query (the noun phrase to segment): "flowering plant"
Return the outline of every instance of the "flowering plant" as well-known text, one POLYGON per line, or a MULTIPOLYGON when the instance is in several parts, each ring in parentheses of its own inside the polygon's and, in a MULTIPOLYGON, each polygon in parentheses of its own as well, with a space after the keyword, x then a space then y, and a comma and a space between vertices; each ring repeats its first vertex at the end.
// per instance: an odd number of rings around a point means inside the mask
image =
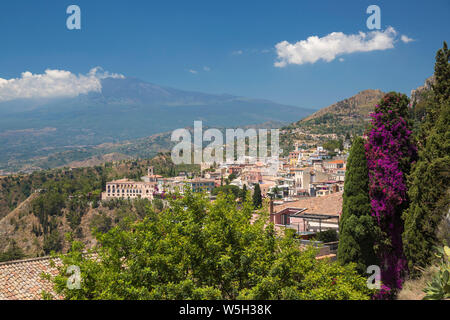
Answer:
POLYGON ((403 252, 402 240, 403 224, 401 214, 408 204, 407 196, 406 177, 412 161, 416 156, 417 151, 411 140, 411 131, 405 118, 408 104, 406 96, 390 93, 384 97, 380 104, 375 106, 375 111, 372 115, 371 128, 367 135, 367 141, 365 145, 369 177, 369 193, 372 209, 372 215, 376 220, 382 232, 380 241, 377 245, 381 268, 381 278, 383 285, 376 298, 387 298, 392 297, 396 290, 401 288, 403 275, 407 268, 407 264, 403 252))

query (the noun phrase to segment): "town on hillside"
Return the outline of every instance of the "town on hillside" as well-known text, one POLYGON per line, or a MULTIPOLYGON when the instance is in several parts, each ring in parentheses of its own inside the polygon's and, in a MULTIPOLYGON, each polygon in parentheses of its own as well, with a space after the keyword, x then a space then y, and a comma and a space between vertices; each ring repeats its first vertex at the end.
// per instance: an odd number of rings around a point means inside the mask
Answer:
MULTIPOLYGON (((315 233, 330 230, 338 233, 348 152, 351 146, 350 140, 345 140, 343 150, 336 149, 332 153, 326 150, 321 146, 313 146, 295 144, 295 149, 285 157, 280 157, 276 163, 277 168, 273 171, 273 162, 270 158, 259 161, 248 156, 233 162, 217 164, 202 163, 200 173, 180 172, 178 176, 172 177, 165 177, 155 174, 152 166, 148 167, 147 174, 138 181, 124 178, 107 182, 105 189, 100 196, 103 201, 114 199, 160 199, 164 200, 168 195, 178 192, 182 195, 187 188, 194 192, 205 192, 213 202, 218 192, 225 185, 233 186, 240 190, 244 188, 254 194, 256 184, 263 199, 270 199, 270 219, 278 228, 293 228, 301 238, 310 239, 315 233)), ((320 257, 326 251, 328 257, 335 257, 337 247, 334 242, 327 250, 321 250, 320 257)))

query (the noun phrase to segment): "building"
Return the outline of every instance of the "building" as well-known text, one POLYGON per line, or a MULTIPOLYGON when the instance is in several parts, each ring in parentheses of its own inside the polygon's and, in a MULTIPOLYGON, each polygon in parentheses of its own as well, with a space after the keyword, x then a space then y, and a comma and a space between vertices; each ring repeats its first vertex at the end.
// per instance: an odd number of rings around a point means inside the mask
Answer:
POLYGON ((263 183, 261 169, 257 169, 251 168, 253 169, 245 170, 242 173, 242 179, 249 184, 254 184, 258 183, 259 184, 263 183))
POLYGON ((186 185, 190 187, 193 192, 203 192, 205 191, 211 193, 212 191, 215 187, 215 180, 213 179, 198 178, 194 178, 194 179, 184 181, 186 185))
POLYGON ((289 164, 294 166, 297 165, 298 159, 299 159, 300 151, 296 150, 290 152, 288 157, 289 161, 289 164))
POLYGON ((310 191, 311 196, 315 196, 320 197, 343 191, 344 182, 342 181, 335 181, 331 180, 329 181, 324 181, 312 182, 311 185, 311 193, 310 191))
POLYGON ((154 174, 153 167, 149 167, 147 176, 142 177, 142 181, 135 181, 127 179, 122 179, 111 181, 106 183, 106 189, 101 196, 102 200, 117 199, 135 199, 139 198, 148 199, 153 199, 154 193, 158 191, 158 179, 161 179, 162 177, 154 174))
POLYGON ((296 201, 283 203, 277 205, 273 202, 271 202, 270 209, 270 221, 274 223, 276 228, 283 227, 294 229, 299 233, 310 232, 318 232, 330 229, 339 230, 339 221, 342 210, 342 192, 339 192, 322 197, 307 197, 296 201))
POLYGON ((333 160, 329 161, 325 161, 323 164, 324 168, 328 170, 337 169, 343 169, 345 166, 345 161, 343 160, 333 160))

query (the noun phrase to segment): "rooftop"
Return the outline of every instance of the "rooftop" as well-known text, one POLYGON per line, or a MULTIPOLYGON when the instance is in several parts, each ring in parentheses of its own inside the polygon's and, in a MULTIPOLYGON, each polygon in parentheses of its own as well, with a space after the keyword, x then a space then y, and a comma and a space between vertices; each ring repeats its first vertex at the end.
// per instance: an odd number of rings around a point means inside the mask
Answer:
POLYGON ((274 205, 274 212, 278 212, 286 208, 307 208, 307 214, 319 214, 336 215, 340 215, 342 208, 342 192, 334 193, 320 197, 306 197, 296 201, 292 202, 287 202, 280 205, 274 205))
POLYGON ((333 161, 329 161, 326 163, 335 164, 343 164, 344 162, 344 160, 331 160, 333 161))
MULTIPOLYGON (((50 292, 55 297, 60 299, 63 297, 56 297, 52 283, 49 281, 41 278, 41 273, 49 273, 53 275, 57 274, 57 268, 50 265, 51 257, 43 257, 39 258, 27 259, 0 263, 0 300, 38 300, 42 299, 42 291, 50 292)), ((59 265, 61 263, 59 259, 53 259, 55 265, 59 265)))

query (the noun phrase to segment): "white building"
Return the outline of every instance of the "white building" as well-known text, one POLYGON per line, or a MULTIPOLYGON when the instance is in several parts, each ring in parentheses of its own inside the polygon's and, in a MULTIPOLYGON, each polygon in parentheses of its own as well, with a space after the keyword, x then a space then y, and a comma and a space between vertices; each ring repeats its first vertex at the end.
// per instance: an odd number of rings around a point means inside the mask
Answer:
POLYGON ((101 196, 102 200, 106 200, 115 198, 124 199, 134 199, 138 198, 149 199, 153 199, 153 194, 159 189, 157 188, 158 180, 162 177, 158 175, 154 175, 153 167, 149 167, 147 176, 142 177, 142 181, 134 181, 127 179, 122 179, 111 181, 106 183, 106 189, 101 196))

